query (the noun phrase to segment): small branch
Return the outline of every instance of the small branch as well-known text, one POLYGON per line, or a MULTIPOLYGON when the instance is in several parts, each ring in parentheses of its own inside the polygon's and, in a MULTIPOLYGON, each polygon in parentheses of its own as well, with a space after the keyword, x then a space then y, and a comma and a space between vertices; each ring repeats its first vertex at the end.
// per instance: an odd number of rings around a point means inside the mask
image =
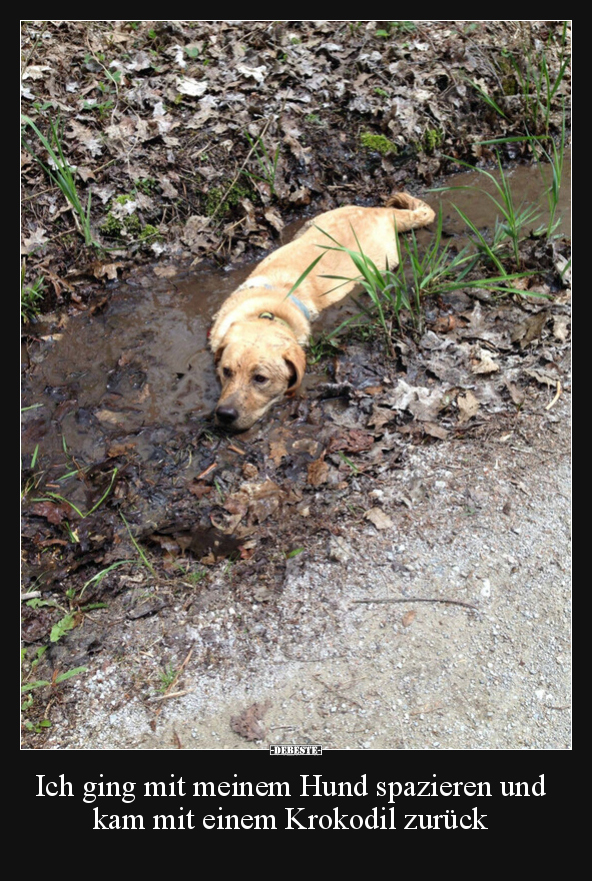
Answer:
MULTIPOLYGON (((210 216, 207 223, 203 225, 200 232, 203 232, 211 223, 222 207, 226 198, 233 188, 252 155, 255 150, 257 142, 255 142, 250 150, 231 183, 224 193, 217 207, 210 216)), ((272 121, 271 116, 267 121, 261 133, 258 138, 262 140, 272 121)))
POLYGON ((200 480, 204 478, 215 469, 217 468, 217 462, 215 461, 203 471, 194 479, 199 480, 200 480))
POLYGON ((429 598, 407 597, 405 598, 367 598, 351 601, 354 603, 361 603, 365 604, 376 603, 380 603, 384 604, 391 603, 410 603, 417 602, 440 603, 457 605, 468 608, 477 612, 481 612, 475 605, 463 601, 441 598, 429 598))
POLYGON ((194 689, 187 689, 179 691, 166 693, 166 694, 154 696, 149 698, 148 702, 157 702, 179 697, 194 692, 194 689))
POLYGON ((43 25, 43 27, 31 49, 27 57, 21 70, 21 79, 34 53, 46 30, 49 22, 50 21, 46 20, 43 25))
POLYGON ((562 391, 561 383, 557 380, 557 388, 555 396, 552 400, 545 408, 548 412, 555 404, 561 395, 562 391))

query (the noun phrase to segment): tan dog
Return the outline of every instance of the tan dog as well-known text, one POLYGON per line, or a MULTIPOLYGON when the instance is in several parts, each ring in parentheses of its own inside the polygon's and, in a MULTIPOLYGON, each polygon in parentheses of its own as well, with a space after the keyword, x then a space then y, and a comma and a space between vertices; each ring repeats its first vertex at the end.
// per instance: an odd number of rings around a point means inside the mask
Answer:
POLYGON ((322 247, 334 244, 325 232, 344 247, 358 251, 357 238, 363 252, 379 267, 397 266, 398 258, 394 226, 400 232, 427 225, 434 220, 435 213, 427 204, 403 192, 391 197, 391 207, 377 208, 346 206, 322 214, 310 221, 295 239, 267 256, 247 279, 224 303, 215 318, 210 337, 223 390, 214 413, 218 423, 234 431, 246 430, 262 417, 272 404, 286 395, 293 395, 302 381, 306 364, 305 346, 309 340, 310 326, 322 310, 344 298, 356 285, 355 279, 331 291, 339 282, 323 276, 355 277, 355 267, 348 254, 333 250, 325 251, 323 257, 292 294, 291 290, 298 279, 323 251, 322 247))

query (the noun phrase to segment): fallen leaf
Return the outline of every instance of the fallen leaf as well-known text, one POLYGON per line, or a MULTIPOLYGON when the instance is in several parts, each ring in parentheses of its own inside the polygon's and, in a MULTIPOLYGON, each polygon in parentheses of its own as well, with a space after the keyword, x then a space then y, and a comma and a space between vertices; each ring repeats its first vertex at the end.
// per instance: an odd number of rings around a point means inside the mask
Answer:
POLYGON ((477 346, 474 346, 471 351, 471 369, 474 374, 488 374, 499 371, 500 368, 498 363, 494 361, 492 357, 488 351, 477 346))
POLYGON ((512 343, 520 342, 520 347, 524 348, 532 341, 539 338, 550 314, 546 309, 530 316, 513 330, 511 336, 512 343))
POLYGON ((367 423, 367 427, 373 427, 377 430, 381 429, 393 419, 393 411, 375 404, 374 403, 372 413, 367 423))
POLYGON ((321 442, 312 438, 304 437, 305 438, 300 438, 294 441, 292 445, 292 452, 302 453, 306 453, 313 459, 317 459, 320 455, 323 449, 323 446, 321 442))
POLYGON ((24 238, 21 245, 21 254, 27 255, 39 247, 47 243, 47 235, 44 229, 38 228, 28 238, 24 238))
POLYGON ((524 392, 520 390, 517 386, 506 379, 505 381, 505 385, 509 392, 512 401, 516 406, 520 406, 524 403, 525 397, 524 392))
POLYGON ((318 486, 328 481, 329 467, 323 458, 319 458, 313 462, 308 466, 307 479, 308 484, 314 486, 318 486))
POLYGON ((448 333, 460 326, 464 326, 465 322, 461 316, 451 315, 445 315, 437 318, 433 326, 436 333, 441 334, 448 333))
POLYGON ((379 507, 373 507, 364 514, 364 518, 373 523, 377 529, 384 530, 393 527, 394 524, 391 518, 379 507))
POLYGON ((402 616, 402 623, 401 621, 403 627, 407 627, 411 625, 416 616, 416 610, 410 610, 402 616))
POLYGON ((158 266, 153 268, 153 271, 156 276, 163 278, 169 278, 177 276, 177 269, 172 266, 158 266))
POLYGON ((112 425, 118 425, 124 423, 127 417, 122 413, 103 408, 96 411, 95 415, 101 422, 112 425))
POLYGON ((93 276, 98 279, 106 276, 109 280, 117 280, 117 271, 123 267, 123 263, 119 262, 103 263, 95 262, 92 267, 93 276))
POLYGON ((404 380, 399 379, 396 386, 391 395, 387 404, 397 410, 407 410, 413 414, 415 418, 421 421, 435 422, 438 414, 443 407, 443 391, 441 385, 433 388, 408 385, 404 380))
POLYGON ((361 388, 361 393, 371 395, 373 396, 382 393, 384 390, 383 386, 377 385, 379 386, 365 386, 362 390, 361 388))
POLYGON ((422 426, 426 434, 441 440, 445 440, 449 435, 449 431, 441 426, 435 423, 429 422, 423 422, 422 426))
POLYGON ((284 441, 280 439, 276 441, 270 441, 270 447, 269 454, 274 463, 276 467, 280 465, 282 458, 287 455, 287 449, 284 441))
POLYGON ((29 65, 26 69, 22 76, 22 80, 29 78, 35 80, 45 78, 46 72, 51 70, 51 67, 48 65, 29 65))
POLYGON ((264 216, 273 227, 280 233, 284 226, 284 222, 278 212, 272 209, 265 210, 264 216))
POLYGON ((200 81, 187 77, 177 77, 177 89, 179 93, 194 97, 201 97, 207 91, 209 84, 207 80, 200 80, 200 81))
POLYGON ((555 316, 553 322, 553 337, 561 342, 566 342, 569 334, 569 326, 571 322, 570 318, 567 316, 555 316))
POLYGON ((554 371, 553 373, 542 368, 533 368, 531 369, 525 369, 524 373, 534 379, 542 385, 556 387, 557 381, 557 375, 554 371))
POLYGON ((114 458, 125 455, 127 452, 136 450, 136 441, 125 441, 119 442, 115 441, 108 447, 107 454, 109 458, 114 458))
POLYGON ((347 434, 331 439, 328 446, 328 452, 340 450, 344 450, 348 452, 359 452, 369 450, 374 444, 375 440, 373 435, 358 429, 352 429, 347 434))
POLYGON ((51 523, 55 525, 59 524, 64 518, 72 516, 73 510, 68 504, 64 503, 59 504, 47 501, 37 503, 32 506, 31 511, 34 515, 43 517, 51 523))
POLYGON ((240 64, 236 66, 236 70, 244 76, 248 78, 252 78, 261 83, 264 81, 267 70, 267 68, 264 64, 257 67, 250 67, 244 64, 240 64))
POLYGON ((244 710, 238 715, 230 717, 230 726, 233 731, 248 741, 256 741, 261 740, 265 737, 266 729, 263 718, 271 706, 271 701, 268 700, 262 703, 255 703, 244 710))
POLYGON ((212 487, 195 480, 189 485, 189 491, 198 498, 202 498, 202 497, 211 493, 212 491, 212 487))
POLYGON ((474 394, 468 389, 465 393, 461 394, 457 397, 457 403, 460 413, 458 421, 462 423, 468 422, 479 411, 480 404, 474 394))

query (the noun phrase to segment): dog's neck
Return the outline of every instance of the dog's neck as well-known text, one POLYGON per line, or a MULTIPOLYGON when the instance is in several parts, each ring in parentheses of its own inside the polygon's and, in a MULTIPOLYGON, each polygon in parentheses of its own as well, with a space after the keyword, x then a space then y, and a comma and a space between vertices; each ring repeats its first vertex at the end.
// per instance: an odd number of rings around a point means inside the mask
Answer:
POLYGON ((210 335, 210 343, 215 352, 219 348, 232 324, 242 321, 254 322, 261 320, 274 322, 280 327, 300 346, 305 346, 308 342, 310 331, 310 323, 319 315, 316 309, 290 293, 290 287, 272 285, 264 276, 253 276, 245 281, 228 299, 216 317, 210 335))
MULTIPOLYGON (((238 291, 246 289, 252 289, 256 288, 281 293, 280 289, 276 286, 272 285, 263 277, 255 277, 247 279, 244 283, 239 286, 238 291)), ((307 321, 311 322, 314 318, 307 306, 292 293, 288 293, 283 298, 295 304, 305 317, 307 321)), ((270 313, 261 315, 258 317, 269 317, 269 315, 275 316, 270 313)))

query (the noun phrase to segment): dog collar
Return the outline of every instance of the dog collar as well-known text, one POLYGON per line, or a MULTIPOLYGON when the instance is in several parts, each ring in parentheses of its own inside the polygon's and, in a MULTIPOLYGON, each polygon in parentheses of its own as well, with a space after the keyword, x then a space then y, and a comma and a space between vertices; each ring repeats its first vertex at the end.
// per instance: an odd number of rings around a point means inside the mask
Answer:
MULTIPOLYGON (((255 277, 244 282, 237 290, 241 290, 249 288, 263 288, 267 290, 277 290, 277 288, 266 281, 264 276, 259 277, 255 277)), ((292 301, 302 313, 309 323, 312 320, 310 312, 304 303, 291 293, 285 298, 292 301)), ((261 313, 259 317, 264 317, 270 320, 279 320, 270 312, 261 313)))
POLYGON ((296 297, 291 293, 288 297, 300 310, 308 321, 311 321, 311 316, 309 311, 305 304, 303 303, 296 297))

